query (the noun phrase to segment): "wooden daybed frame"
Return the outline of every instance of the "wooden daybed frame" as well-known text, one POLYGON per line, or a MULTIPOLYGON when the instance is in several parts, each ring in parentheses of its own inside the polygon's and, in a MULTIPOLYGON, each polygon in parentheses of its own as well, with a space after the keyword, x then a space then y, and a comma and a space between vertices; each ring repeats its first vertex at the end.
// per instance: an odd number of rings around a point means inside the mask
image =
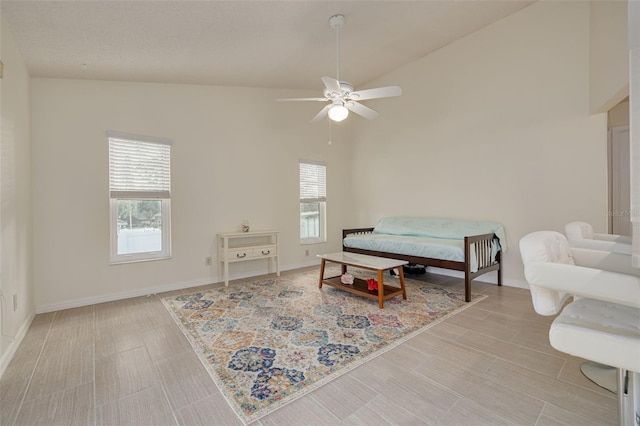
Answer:
MULTIPOLYGON (((345 247, 343 242, 343 251, 395 259, 404 260, 414 264, 437 267, 445 269, 455 270, 464 272, 465 282, 465 301, 470 303, 471 297, 470 285, 472 280, 479 276, 491 271, 497 271, 498 276, 497 279, 498 286, 502 286, 502 254, 499 250, 494 262, 491 258, 491 244, 496 236, 492 233, 464 237, 464 254, 465 261, 454 261, 400 254, 345 247), (475 273, 470 271, 471 266, 469 261, 471 250, 475 250, 478 265, 478 269, 475 273)), ((374 228, 343 229, 343 241, 346 236, 352 234, 364 234, 371 233, 374 228)))

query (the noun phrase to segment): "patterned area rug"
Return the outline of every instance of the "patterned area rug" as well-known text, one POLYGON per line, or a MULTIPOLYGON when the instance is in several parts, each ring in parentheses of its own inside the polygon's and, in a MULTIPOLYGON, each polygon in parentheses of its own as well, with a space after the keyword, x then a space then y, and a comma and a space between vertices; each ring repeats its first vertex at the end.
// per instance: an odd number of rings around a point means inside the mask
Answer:
MULTIPOLYGON (((394 347, 438 322, 486 297, 474 294, 471 303, 465 303, 463 290, 448 289, 406 278, 407 301, 400 296, 385 301, 383 310, 379 310, 377 301, 361 297, 329 286, 317 287, 318 273, 307 272, 278 278, 209 289, 190 294, 163 298, 163 302, 189 341, 221 392, 240 419, 248 424, 394 347)), ((388 278, 384 284, 393 284, 394 278, 388 278)), ((367 272, 359 271, 356 276, 366 276, 367 272)))

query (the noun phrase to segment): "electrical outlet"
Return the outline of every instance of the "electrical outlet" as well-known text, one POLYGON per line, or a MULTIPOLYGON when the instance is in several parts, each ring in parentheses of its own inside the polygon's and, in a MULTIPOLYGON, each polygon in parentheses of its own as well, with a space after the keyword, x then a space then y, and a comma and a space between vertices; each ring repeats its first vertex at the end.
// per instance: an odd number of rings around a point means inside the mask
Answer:
POLYGON ((17 294, 13 294, 13 308, 14 312, 17 311, 18 305, 18 296, 17 294))
POLYGON ((309 249, 306 249, 305 252, 305 256, 309 256, 309 249))
POLYGON ((211 266, 212 264, 212 256, 211 258, 210 256, 205 258, 205 266, 211 266))

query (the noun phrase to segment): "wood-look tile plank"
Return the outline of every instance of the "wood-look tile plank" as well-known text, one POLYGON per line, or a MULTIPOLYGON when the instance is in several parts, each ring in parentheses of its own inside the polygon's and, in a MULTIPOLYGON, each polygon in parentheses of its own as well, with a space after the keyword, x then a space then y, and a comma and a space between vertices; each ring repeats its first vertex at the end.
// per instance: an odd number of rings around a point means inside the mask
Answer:
POLYGON ((590 418, 583 415, 583 413, 574 412, 560 407, 551 403, 546 403, 539 420, 536 426, 573 426, 577 425, 584 426, 612 426, 617 425, 617 414, 607 419, 603 422, 600 418, 590 418))
POLYGON ((421 362, 424 357, 423 353, 415 348, 407 344, 401 345, 384 353, 380 357, 382 361, 397 365, 409 371, 421 362))
POLYGON ((215 393, 219 392, 216 386, 206 370, 194 352, 195 351, 183 351, 176 355, 164 358, 154 363, 155 367, 171 406, 174 412, 190 404, 191 402, 199 400, 215 393))
POLYGON ((403 371, 403 367, 398 366, 384 361, 381 357, 377 357, 347 373, 351 376, 357 379, 367 386, 379 392, 384 391, 385 384, 403 371))
POLYGON ((512 422, 500 417, 495 413, 481 405, 468 398, 460 398, 456 403, 445 415, 438 424, 441 426, 449 426, 466 425, 472 423, 476 425, 507 426, 513 426, 512 422))
MULTIPOLYGON (((25 345, 20 344, 12 360, 7 367, 3 375, 0 379, 0 383, 9 383, 15 380, 19 381, 29 379, 33 373, 43 348, 44 338, 43 339, 38 346, 34 343, 29 343, 25 345)), ((4 390, 0 387, 0 394, 4 390)))
MULTIPOLYGON (((439 356, 447 359, 459 365, 473 365, 475 370, 480 372, 491 366, 496 357, 494 356, 464 345, 457 343, 457 341, 450 341, 427 333, 423 333, 407 341, 406 345, 420 352, 420 362, 429 356, 439 356)), ((413 363, 411 366, 412 370, 419 366, 419 363, 413 363)))
POLYGON ((45 340, 56 313, 52 313, 36 315, 33 320, 13 358, 0 378, 0 425, 12 424, 17 415, 22 401, 26 393, 28 385, 42 351, 45 340))
POLYGON ((552 322, 547 317, 541 316, 534 311, 530 294, 523 294, 522 298, 513 296, 506 298, 490 297, 478 303, 475 307, 496 313, 515 317, 545 324, 552 322))
POLYGON ((450 324, 458 325, 476 333, 493 336, 499 339, 508 341, 515 337, 518 333, 520 328, 529 325, 529 322, 516 317, 485 311, 479 308, 471 307, 451 317, 447 320, 450 324))
POLYGON ((174 323, 164 325, 146 330, 141 334, 149 354, 153 361, 159 360, 180 352, 189 351, 193 350, 183 333, 182 333, 174 323))
POLYGON ((99 407, 105 404, 139 392, 158 384, 159 382, 151 360, 147 353, 146 348, 142 347, 118 353, 96 360, 95 374, 96 404, 99 407))
POLYGON ((113 354, 144 346, 142 332, 135 328, 117 327, 119 328, 98 328, 95 332, 95 351, 97 359, 112 355, 113 354))
POLYGON ((456 340, 460 336, 466 333, 467 329, 463 327, 456 325, 452 324, 446 320, 443 322, 441 322, 421 333, 421 335, 432 335, 440 337, 444 339, 452 340, 456 340))
POLYGON ((292 426, 305 425, 312 426, 335 425, 340 424, 340 420, 331 413, 328 408, 312 397, 313 393, 307 396, 296 400, 283 406, 275 411, 264 417, 260 418, 259 422, 265 426, 292 426))
POLYGON ((556 377, 559 373, 564 363, 562 358, 495 338, 487 335, 480 335, 473 332, 469 332, 458 338, 458 343, 469 347, 481 352, 489 354, 497 358, 504 359, 519 365, 525 365, 534 370, 552 377, 556 377))
POLYGON ((514 338, 510 340, 513 343, 555 356, 564 356, 551 346, 549 339, 549 332, 550 324, 531 322, 530 326, 520 329, 514 338))
POLYGON ((606 389, 594 384, 593 382, 584 376, 580 369, 581 365, 586 360, 567 355, 565 357, 565 363, 558 377, 560 380, 583 387, 607 397, 613 399, 617 398, 615 394, 606 389))
MULTIPOLYGON (((65 389, 78 386, 93 381, 94 373, 94 360, 93 345, 91 341, 81 337, 77 339, 47 341, 34 371, 30 385, 25 400, 37 399, 44 395, 65 389)), ((82 329, 82 326, 69 328, 72 329, 82 329)))
POLYGON ((54 341, 63 341, 71 347, 80 346, 93 346, 95 337, 93 322, 88 320, 87 322, 64 326, 52 327, 47 336, 45 345, 47 345, 54 341))
POLYGON ((139 329, 139 325, 132 321, 132 312, 135 308, 130 299, 116 301, 103 303, 95 306, 95 324, 96 330, 119 330, 124 327, 130 329, 139 329))
POLYGON ((68 309, 56 312, 52 324, 52 329, 65 327, 86 325, 85 324, 93 322, 94 310, 94 305, 85 306, 76 308, 68 309))
POLYGON ((477 373, 472 365, 460 365, 438 357, 431 356, 419 367, 414 371, 437 383, 444 388, 449 389, 459 395, 473 400, 497 415, 515 424, 522 425, 533 425, 541 412, 544 402, 516 390, 510 389, 481 373, 477 373))
POLYGON ((453 405, 459 396, 447 388, 412 372, 408 372, 397 366, 382 367, 387 369, 393 373, 384 373, 382 381, 375 375, 381 368, 372 369, 369 365, 365 365, 361 369, 363 373, 355 377, 375 390, 388 401, 398 407, 406 410, 421 418, 431 422, 437 422, 453 405))
POLYGON ((188 426, 214 426, 221 425, 228 426, 233 425, 242 426, 243 424, 230 407, 224 397, 219 393, 214 393, 200 400, 194 402, 176 411, 175 414, 179 425, 188 426))
POLYGON ((94 407, 93 382, 52 393, 41 398, 27 401, 23 405, 19 415, 15 422, 16 425, 24 425, 35 426, 39 425, 48 426, 60 425, 61 426, 84 425, 90 425, 94 424, 95 411, 94 407))
POLYGON ((512 363, 497 359, 493 366, 486 371, 486 375, 502 383, 507 388, 533 397, 582 415, 587 418, 595 420, 605 424, 612 418, 616 418, 616 400, 584 388, 570 384, 512 363))
POLYGON ((340 419, 344 419, 362 407, 378 393, 358 380, 347 375, 344 375, 321 387, 313 392, 313 398, 319 402, 330 412, 336 417, 340 419))
POLYGON ((360 425, 364 426, 375 425, 420 425, 435 424, 425 419, 421 418, 405 408, 400 407, 382 395, 378 395, 361 408, 344 419, 341 424, 346 425, 360 425))
POLYGON ((130 425, 143 426, 169 426, 176 425, 177 422, 166 398, 160 386, 154 386, 101 406, 97 407, 96 426, 126 426, 130 425))
MULTIPOLYGON (((36 315, 32 321, 28 330, 20 345, 19 350, 24 347, 35 346, 41 350, 43 344, 50 329, 56 313, 51 311, 50 313, 40 314, 36 315)), ((18 357, 17 353, 14 357, 18 357)))
POLYGON ((21 405, 21 403, 27 390, 29 379, 25 378, 21 379, 17 378, 8 381, 4 376, 0 380, 0 425, 12 425, 19 412, 21 405))

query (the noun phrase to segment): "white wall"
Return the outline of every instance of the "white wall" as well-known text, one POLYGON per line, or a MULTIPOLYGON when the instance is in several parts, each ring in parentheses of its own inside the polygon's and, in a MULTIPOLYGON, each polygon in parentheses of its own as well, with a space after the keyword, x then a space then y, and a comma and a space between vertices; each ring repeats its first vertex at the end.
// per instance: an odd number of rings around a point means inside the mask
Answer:
POLYGON ((1 37, 0 46, 1 58, 4 65, 4 74, 0 82, 0 110, 1 122, 0 145, 0 279, 0 312, 0 376, 4 370, 26 330, 34 314, 34 292, 32 268, 31 160, 29 98, 30 83, 25 64, 7 27, 0 16, 1 37), (13 304, 13 295, 17 295, 18 303, 16 311, 13 304))
POLYGON ((505 258, 504 278, 514 284, 525 283, 518 245, 519 239, 529 232, 549 229, 563 232, 566 222, 577 220, 590 222, 598 232, 605 232, 607 221, 606 114, 589 116, 589 2, 538 2, 424 58, 389 74, 371 85, 398 83, 405 92, 392 107, 388 100, 380 100, 381 120, 357 126, 354 135, 353 169, 358 171, 353 177, 353 198, 357 210, 349 226, 373 225, 379 217, 394 215, 422 215, 498 221, 505 225, 509 248, 505 258))
MULTIPOLYGON (((340 249, 340 231, 343 227, 373 225, 380 216, 399 214, 426 215, 495 220, 505 224, 510 248, 506 256, 505 279, 514 283, 524 282, 517 241, 528 232, 543 229, 562 230, 566 221, 585 220, 601 232, 606 231, 606 114, 590 115, 590 2, 538 2, 525 9, 371 83, 371 87, 386 84, 401 84, 405 93, 402 97, 367 102, 383 114, 377 121, 349 120, 333 128, 333 145, 328 147, 329 126, 307 124, 318 106, 273 103, 276 97, 315 95, 301 92, 260 89, 45 79, 31 80, 34 202, 34 280, 36 284, 36 304, 41 311, 166 288, 217 281, 217 261, 212 269, 204 266, 205 256, 215 256, 215 232, 238 229, 242 220, 248 218, 252 227, 281 229, 283 268, 315 263, 315 254, 340 249), (173 138, 173 260, 109 266, 106 129, 173 138), (329 243, 310 247, 298 244, 297 164, 299 157, 329 161, 329 243), (311 257, 304 257, 305 248, 311 249, 311 257)), ((265 272, 267 265, 260 262, 234 266, 236 276, 265 272)))
POLYGON ((629 95, 629 90, 628 30, 627 15, 628 1, 623 0, 590 1, 590 79, 589 83, 590 103, 589 112, 594 113, 606 112, 629 95))
MULTIPOLYGON (((344 208, 350 189, 350 142, 346 125, 333 126, 333 145, 328 145, 329 132, 328 123, 309 124, 318 106, 275 103, 277 97, 310 96, 309 92, 207 86, 44 79, 32 79, 32 92, 35 260, 36 304, 40 311, 146 292, 150 289, 181 287, 217 281, 216 232, 239 231, 243 219, 249 219, 252 229, 277 229, 281 231, 281 264, 284 269, 315 263, 317 253, 341 250, 341 226, 350 210, 344 208), (172 139, 172 224, 173 258, 169 260, 109 266, 108 147, 105 133, 107 129, 172 139), (326 161, 328 165, 328 243, 310 246, 299 245, 298 162, 300 158, 326 161), (205 256, 214 256, 214 267, 204 267, 205 256), (310 256, 305 258, 304 249, 310 249, 310 256)), ((232 276, 265 273, 268 267, 265 260, 232 265, 232 276)))

